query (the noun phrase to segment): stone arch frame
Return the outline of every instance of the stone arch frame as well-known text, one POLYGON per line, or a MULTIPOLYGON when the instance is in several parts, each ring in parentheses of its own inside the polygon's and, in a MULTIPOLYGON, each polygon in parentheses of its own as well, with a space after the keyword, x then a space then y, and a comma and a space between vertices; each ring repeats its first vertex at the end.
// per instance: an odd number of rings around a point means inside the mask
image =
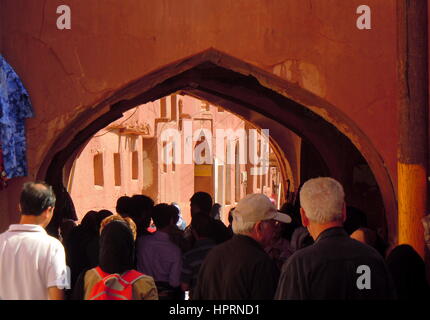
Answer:
MULTIPOLYGON (((394 243, 397 239, 397 205, 396 196, 391 178, 382 158, 370 140, 353 121, 333 105, 312 93, 269 72, 217 50, 210 49, 172 63, 149 73, 121 88, 107 98, 82 112, 64 129, 50 148, 37 173, 37 179, 44 179, 52 184, 63 183, 63 169, 69 160, 75 157, 82 147, 96 132, 122 116, 123 112, 135 106, 158 99, 175 92, 180 92, 204 99, 214 104, 219 105, 260 127, 276 124, 286 127, 313 144, 324 159, 329 159, 332 167, 340 166, 341 162, 333 151, 333 145, 348 145, 358 152, 368 164, 378 185, 385 210, 386 231, 390 242, 394 243), (331 141, 331 147, 327 147, 327 141, 331 141)), ((278 157, 282 157, 282 149, 279 145, 279 140, 271 139, 278 157)), ((286 170, 288 161, 280 165, 282 170, 286 170)))

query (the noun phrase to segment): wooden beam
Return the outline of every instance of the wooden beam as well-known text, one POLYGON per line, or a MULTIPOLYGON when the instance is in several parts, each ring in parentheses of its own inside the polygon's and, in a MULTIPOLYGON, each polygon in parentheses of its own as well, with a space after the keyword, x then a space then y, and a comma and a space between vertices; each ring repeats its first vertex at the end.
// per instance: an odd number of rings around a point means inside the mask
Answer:
POLYGON ((427 167, 428 145, 428 47, 427 0, 397 0, 398 37, 398 71, 400 95, 398 107, 399 129, 398 162, 398 244, 410 244, 424 258, 424 235, 421 220, 427 210, 427 167))

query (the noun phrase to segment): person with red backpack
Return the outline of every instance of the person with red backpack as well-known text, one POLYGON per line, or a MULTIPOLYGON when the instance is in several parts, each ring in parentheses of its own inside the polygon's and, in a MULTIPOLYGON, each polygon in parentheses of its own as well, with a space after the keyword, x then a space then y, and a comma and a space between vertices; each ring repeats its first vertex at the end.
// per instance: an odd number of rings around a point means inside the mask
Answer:
POLYGON ((134 270, 134 259, 136 232, 136 227, 133 221, 129 218, 123 218, 117 215, 113 215, 103 220, 101 227, 99 262, 99 266, 82 273, 78 279, 74 292, 73 299, 83 300, 158 300, 158 295, 156 286, 153 278, 134 270))

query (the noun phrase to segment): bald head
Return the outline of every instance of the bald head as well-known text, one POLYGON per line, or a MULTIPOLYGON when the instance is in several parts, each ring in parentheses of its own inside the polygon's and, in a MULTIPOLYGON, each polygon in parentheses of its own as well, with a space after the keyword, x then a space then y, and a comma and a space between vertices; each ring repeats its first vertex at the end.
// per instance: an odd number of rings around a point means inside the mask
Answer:
POLYGON ((44 211, 50 207, 53 208, 55 205, 56 198, 51 186, 50 186, 43 182, 26 182, 23 187, 20 198, 20 206, 22 215, 30 215, 37 216, 41 215, 44 211))

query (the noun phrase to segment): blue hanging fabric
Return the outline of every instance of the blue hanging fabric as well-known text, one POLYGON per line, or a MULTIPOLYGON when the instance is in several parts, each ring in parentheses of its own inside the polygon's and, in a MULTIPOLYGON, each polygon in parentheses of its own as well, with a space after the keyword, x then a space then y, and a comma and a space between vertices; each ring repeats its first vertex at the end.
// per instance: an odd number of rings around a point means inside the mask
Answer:
POLYGON ((12 68, 0 54, 0 145, 3 158, 3 164, 4 170, 8 179, 27 175, 26 143, 25 130, 25 119, 33 116, 33 112, 29 96, 20 79, 12 68))

